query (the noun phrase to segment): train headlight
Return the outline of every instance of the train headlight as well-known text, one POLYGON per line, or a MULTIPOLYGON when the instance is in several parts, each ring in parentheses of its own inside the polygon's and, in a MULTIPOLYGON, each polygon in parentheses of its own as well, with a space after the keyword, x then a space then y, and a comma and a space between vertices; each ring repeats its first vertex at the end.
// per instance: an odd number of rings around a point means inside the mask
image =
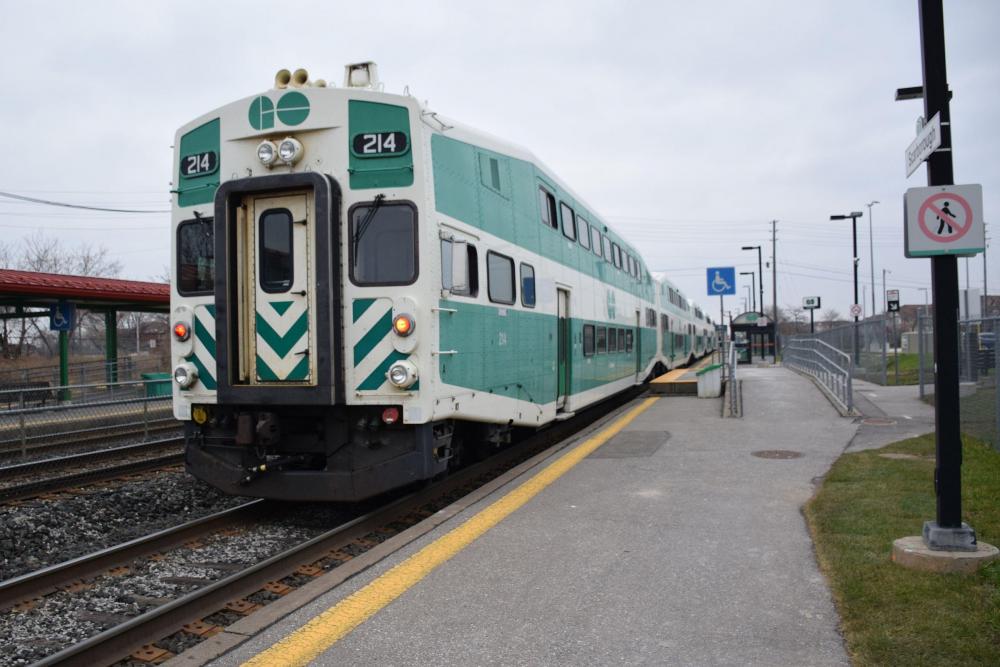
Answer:
POLYGON ((278 149, 273 142, 265 140, 258 145, 257 150, 257 155, 260 162, 266 166, 270 166, 278 159, 278 149))
POLYGON ((413 319, 410 315, 403 313, 399 313, 393 320, 393 329, 396 334, 403 337, 409 336, 413 331, 415 327, 415 323, 413 319))
POLYGON ((389 368, 387 372, 387 376, 391 384, 401 389, 405 389, 410 387, 417 381, 418 377, 417 369, 411 362, 403 360, 393 363, 389 368))
POLYGON ((298 161, 301 157, 304 149, 301 143, 292 137, 288 137, 281 141, 278 147, 278 154, 281 160, 287 164, 292 164, 298 161))
POLYGON ((197 379, 197 369, 193 364, 187 363, 182 363, 175 368, 173 372, 173 379, 181 389, 187 389, 191 387, 197 379))

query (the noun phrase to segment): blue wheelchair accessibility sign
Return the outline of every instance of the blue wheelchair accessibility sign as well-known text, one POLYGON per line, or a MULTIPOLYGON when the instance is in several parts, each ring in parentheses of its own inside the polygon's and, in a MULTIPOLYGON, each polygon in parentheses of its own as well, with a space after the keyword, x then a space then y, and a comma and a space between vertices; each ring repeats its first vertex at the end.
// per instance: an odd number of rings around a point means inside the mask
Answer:
POLYGON ((75 304, 63 302, 50 306, 50 330, 55 331, 63 331, 68 332, 73 329, 75 322, 75 304))
POLYGON ((736 290, 735 267, 712 267, 707 269, 707 292, 709 296, 715 296, 736 295, 736 290))

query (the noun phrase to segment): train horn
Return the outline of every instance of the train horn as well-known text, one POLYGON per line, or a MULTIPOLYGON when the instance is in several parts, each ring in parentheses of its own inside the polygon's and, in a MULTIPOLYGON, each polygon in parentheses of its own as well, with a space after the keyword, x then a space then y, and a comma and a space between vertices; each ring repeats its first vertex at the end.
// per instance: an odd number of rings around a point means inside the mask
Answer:
POLYGON ((302 87, 308 84, 309 76, 307 70, 301 68, 296 70, 291 76, 291 85, 294 87, 302 87))
POLYGON ((280 89, 287 88, 292 78, 292 75, 288 69, 281 69, 276 73, 274 81, 275 88, 280 89))

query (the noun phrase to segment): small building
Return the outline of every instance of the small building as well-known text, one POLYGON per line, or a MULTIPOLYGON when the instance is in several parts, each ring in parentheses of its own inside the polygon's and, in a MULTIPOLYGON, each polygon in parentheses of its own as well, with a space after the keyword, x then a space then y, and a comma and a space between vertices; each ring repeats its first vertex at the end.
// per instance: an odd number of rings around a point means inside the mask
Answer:
POLYGON ((763 313, 755 312, 748 312, 739 315, 731 321, 731 338, 737 348, 738 363, 752 363, 766 360, 773 361, 775 354, 775 325, 772 319, 763 313))

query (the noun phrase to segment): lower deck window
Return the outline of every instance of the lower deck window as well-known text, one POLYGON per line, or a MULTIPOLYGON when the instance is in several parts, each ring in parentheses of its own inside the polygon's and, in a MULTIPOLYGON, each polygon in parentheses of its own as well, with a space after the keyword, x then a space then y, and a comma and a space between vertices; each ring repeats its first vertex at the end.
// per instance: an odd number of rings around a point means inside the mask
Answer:
POLYGON ((350 214, 350 244, 351 280, 359 285, 404 285, 413 283, 417 277, 417 219, 415 207, 405 202, 383 203, 378 199, 370 204, 358 205, 352 208, 350 214))
POLYGON ((595 354, 595 329, 594 325, 584 325, 583 330, 583 352, 584 356, 591 356, 595 354))
POLYGON ((596 349, 597 353, 607 353, 607 328, 603 326, 598 326, 596 329, 596 349))
POLYGON ((492 252, 487 252, 487 261, 488 293, 491 301, 504 304, 513 304, 515 300, 514 273, 514 261, 509 257, 492 252))

